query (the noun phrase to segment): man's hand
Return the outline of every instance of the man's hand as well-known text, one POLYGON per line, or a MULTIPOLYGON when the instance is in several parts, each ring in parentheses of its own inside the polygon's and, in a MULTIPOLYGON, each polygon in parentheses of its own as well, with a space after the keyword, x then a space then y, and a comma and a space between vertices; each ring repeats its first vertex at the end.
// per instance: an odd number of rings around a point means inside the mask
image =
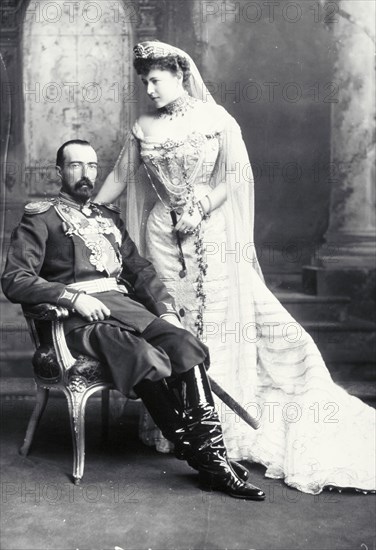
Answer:
POLYGON ((184 328, 176 315, 172 314, 164 314, 162 318, 173 325, 178 328, 184 328))
POLYGON ((111 313, 109 309, 99 300, 92 296, 83 293, 79 295, 74 304, 74 307, 77 313, 89 321, 103 320, 109 317, 111 313))

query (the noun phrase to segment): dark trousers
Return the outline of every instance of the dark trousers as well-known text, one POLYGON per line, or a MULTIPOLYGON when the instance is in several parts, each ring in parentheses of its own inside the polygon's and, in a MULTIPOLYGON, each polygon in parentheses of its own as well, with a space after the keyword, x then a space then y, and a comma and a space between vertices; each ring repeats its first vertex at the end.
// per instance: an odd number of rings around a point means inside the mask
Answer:
POLYGON ((133 390, 134 386, 139 382, 145 379, 155 381, 185 372, 200 363, 209 363, 209 355, 207 347, 186 330, 178 328, 163 319, 157 318, 141 333, 132 332, 118 325, 113 325, 107 322, 99 322, 78 328, 67 335, 67 344, 74 354, 84 354, 94 356, 107 365, 110 370, 115 387, 126 396, 133 398, 137 397, 133 390))

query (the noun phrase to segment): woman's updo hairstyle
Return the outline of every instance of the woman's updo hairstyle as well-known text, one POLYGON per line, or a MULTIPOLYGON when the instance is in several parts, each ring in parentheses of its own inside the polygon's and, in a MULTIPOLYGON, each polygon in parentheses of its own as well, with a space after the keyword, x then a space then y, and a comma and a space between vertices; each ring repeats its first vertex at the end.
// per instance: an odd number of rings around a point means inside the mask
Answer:
POLYGON ((151 69, 168 70, 175 75, 182 71, 183 77, 183 84, 186 84, 190 76, 190 65, 188 60, 182 56, 169 54, 169 55, 162 57, 136 58, 134 61, 134 67, 138 75, 147 76, 151 69))

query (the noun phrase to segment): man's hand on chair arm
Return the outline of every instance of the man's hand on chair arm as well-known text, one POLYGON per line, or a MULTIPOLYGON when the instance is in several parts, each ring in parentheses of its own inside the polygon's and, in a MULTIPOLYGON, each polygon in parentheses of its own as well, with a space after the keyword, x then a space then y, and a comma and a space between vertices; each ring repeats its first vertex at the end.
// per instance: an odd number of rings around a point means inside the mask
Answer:
POLYGON ((76 299, 74 304, 74 308, 77 313, 89 321, 96 320, 102 321, 106 319, 110 316, 111 312, 101 301, 94 297, 81 292, 76 299))

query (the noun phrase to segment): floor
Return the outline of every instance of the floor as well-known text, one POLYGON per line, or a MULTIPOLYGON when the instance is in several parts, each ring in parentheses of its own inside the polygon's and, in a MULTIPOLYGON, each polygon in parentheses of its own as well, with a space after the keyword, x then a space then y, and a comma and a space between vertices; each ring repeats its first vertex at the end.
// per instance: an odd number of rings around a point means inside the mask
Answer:
POLYGON ((100 438, 99 401, 93 397, 88 403, 85 475, 81 487, 71 484, 72 452, 65 398, 51 398, 37 433, 30 455, 23 459, 18 452, 33 405, 33 399, 11 396, 2 398, 1 473, 2 481, 1 550, 122 550, 150 549, 177 550, 189 549, 306 550, 375 550, 375 495, 326 492, 314 497, 290 489, 281 482, 263 478, 263 467, 251 465, 252 481, 267 493, 266 502, 257 502, 237 500, 221 494, 199 490, 196 472, 170 455, 162 455, 142 445, 137 439, 137 408, 131 403, 120 416, 112 416, 109 442, 104 447, 100 438))

